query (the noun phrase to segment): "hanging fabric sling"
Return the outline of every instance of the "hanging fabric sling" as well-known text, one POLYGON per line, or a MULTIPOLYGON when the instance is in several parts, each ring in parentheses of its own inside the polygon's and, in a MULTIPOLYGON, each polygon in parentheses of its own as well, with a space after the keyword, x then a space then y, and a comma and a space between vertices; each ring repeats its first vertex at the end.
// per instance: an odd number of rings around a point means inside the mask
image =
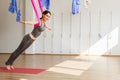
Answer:
MULTIPOLYGON (((36 9, 35 1, 33 0, 31 0, 32 5, 34 9, 37 19, 38 23, 34 24, 34 28, 39 27, 37 26, 41 25, 40 16, 38 14, 37 7, 36 9)), ((41 9, 41 13, 43 13, 43 11, 42 4, 40 0, 38 0, 40 11, 41 9)))
POLYGON ((19 22, 20 22, 20 18, 21 14, 19 9, 18 11, 17 2, 16 0, 11 0, 11 1, 8 11, 12 13, 13 15, 16 11, 17 18, 16 16, 16 21, 19 22))

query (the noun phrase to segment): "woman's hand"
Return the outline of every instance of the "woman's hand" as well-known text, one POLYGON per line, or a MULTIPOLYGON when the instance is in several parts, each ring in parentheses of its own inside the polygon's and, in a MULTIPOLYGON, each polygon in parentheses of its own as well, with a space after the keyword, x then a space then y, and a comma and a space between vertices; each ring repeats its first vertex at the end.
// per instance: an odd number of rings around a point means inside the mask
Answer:
POLYGON ((20 21, 20 23, 25 24, 25 21, 20 21))
POLYGON ((45 27, 49 30, 52 30, 52 28, 47 26, 45 27))
POLYGON ((50 28, 49 26, 48 30, 52 30, 51 26, 50 28))

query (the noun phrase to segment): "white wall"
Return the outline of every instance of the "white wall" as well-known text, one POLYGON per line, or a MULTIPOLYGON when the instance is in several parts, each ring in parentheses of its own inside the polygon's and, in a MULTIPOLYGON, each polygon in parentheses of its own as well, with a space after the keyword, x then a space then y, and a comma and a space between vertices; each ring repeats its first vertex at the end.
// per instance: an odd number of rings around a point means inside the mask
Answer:
MULTIPOLYGON (((0 53, 9 53, 13 52, 13 49, 14 51, 20 42, 23 36, 24 32, 24 26, 16 22, 16 15, 14 14, 10 14, 12 13, 8 12, 8 8, 10 4, 10 1, 12 0, 7 1, 9 0, 2 0, 4 1, 0 2, 0 7, 1 5, 0 10, 0 53)), ((20 18, 24 18, 24 13, 22 12, 24 12, 23 8, 24 6, 22 2, 20 3, 21 7, 22 17, 20 18)))
MULTIPOLYGON (((92 0, 92 4, 86 9, 83 4, 83 0, 81 0, 80 10, 80 14, 76 15, 72 15, 71 11, 72 1, 73 0, 51 0, 50 11, 52 12, 52 16, 48 24, 50 26, 54 29, 51 31, 46 30, 33 44, 30 48, 26 50, 26 53, 52 53, 57 54, 55 53, 64 54, 77 54, 75 53, 82 54, 109 54, 120 55, 120 39, 119 34, 120 36, 119 30, 120 22, 119 24, 120 18, 120 8, 119 10, 120 4, 119 6, 120 1, 118 0, 92 0)), ((10 52, 14 49, 15 49, 17 45, 18 45, 21 38, 21 35, 24 31, 25 30, 25 34, 30 33, 33 27, 28 25, 25 25, 25 28, 24 30, 20 29, 20 35, 18 32, 17 34, 11 33, 12 36, 18 37, 17 40, 12 43, 11 41, 11 44, 7 43, 9 41, 8 37, 8 33, 10 36, 10 32, 8 32, 5 34, 4 35, 6 36, 1 35, 2 37, 2 41, 0 41, 2 46, 0 46, 1 52, 6 52, 6 51, 10 52), (3 45, 4 41, 7 44, 3 45), (11 48, 10 46, 12 46, 12 50, 11 48), (5 46, 7 45, 8 47, 5 46)), ((26 0, 25 11, 26 14, 25 19, 28 20, 34 20, 35 16, 35 15, 31 6, 32 6, 30 2, 26 0)), ((3 12, 7 14, 6 15, 11 17, 12 15, 8 14, 7 10, 3 12)), ((16 28, 12 28, 12 32, 13 32, 19 28, 14 27, 16 28)), ((15 24, 14 20, 16 19, 11 20, 8 17, 8 20, 13 21, 14 25, 15 24)), ((13 26, 13 24, 12 24, 7 21, 9 24, 9 26, 13 26)), ((1 26, 0 27, 4 25, 5 26, 4 24, 0 23, 1 26)), ((6 26, 8 30, 8 25, 6 25, 6 26)), ((1 32, 4 33, 3 29, 1 32)), ((6 28, 1 27, 4 29, 6 28)), ((6 20, 5 18, 4 22, 6 20)))

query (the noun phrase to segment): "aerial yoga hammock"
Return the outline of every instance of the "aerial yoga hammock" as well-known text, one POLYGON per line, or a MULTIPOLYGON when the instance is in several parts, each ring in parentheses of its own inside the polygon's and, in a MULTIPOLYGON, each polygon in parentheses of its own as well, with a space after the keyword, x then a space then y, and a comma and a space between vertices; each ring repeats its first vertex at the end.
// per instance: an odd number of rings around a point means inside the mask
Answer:
MULTIPOLYGON (((37 19, 38 23, 34 24, 34 28, 35 28, 41 24, 40 17, 38 14, 38 12, 36 8, 35 1, 33 0, 31 0, 32 5, 34 9, 37 19)), ((43 11, 42 4, 40 0, 38 0, 40 11, 41 9, 41 13, 43 13, 43 11)))
MULTIPOLYGON (((9 8, 9 12, 14 13, 15 13, 16 10, 16 16, 17 14, 16 21, 19 22, 20 22, 20 18, 21 14, 19 9, 18 11, 17 2, 16 0, 11 0, 11 2, 9 8)), ((37 7, 36 9, 35 1, 33 0, 31 0, 32 5, 34 9, 37 19, 38 23, 34 24, 34 28, 35 28, 41 24, 40 17, 38 14, 37 7)), ((42 4, 40 0, 38 0, 39 7, 41 11, 42 14, 43 12, 42 4)))
POLYGON ((18 11, 17 3, 16 0, 11 0, 11 1, 8 11, 12 13, 12 14, 16 12, 17 18, 16 16, 16 21, 19 22, 20 22, 20 18, 21 14, 19 9, 18 11))

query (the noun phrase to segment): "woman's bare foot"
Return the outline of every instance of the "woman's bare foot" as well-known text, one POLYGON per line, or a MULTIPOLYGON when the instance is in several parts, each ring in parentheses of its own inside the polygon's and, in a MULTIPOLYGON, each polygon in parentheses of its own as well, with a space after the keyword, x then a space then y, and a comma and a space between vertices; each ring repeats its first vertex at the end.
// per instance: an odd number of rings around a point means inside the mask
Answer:
POLYGON ((12 68, 10 69, 15 69, 13 65, 9 66, 12 68))
POLYGON ((6 65, 6 69, 8 70, 12 70, 15 69, 13 65, 6 65))
POLYGON ((6 69, 9 70, 11 70, 11 66, 10 65, 6 65, 6 69))

